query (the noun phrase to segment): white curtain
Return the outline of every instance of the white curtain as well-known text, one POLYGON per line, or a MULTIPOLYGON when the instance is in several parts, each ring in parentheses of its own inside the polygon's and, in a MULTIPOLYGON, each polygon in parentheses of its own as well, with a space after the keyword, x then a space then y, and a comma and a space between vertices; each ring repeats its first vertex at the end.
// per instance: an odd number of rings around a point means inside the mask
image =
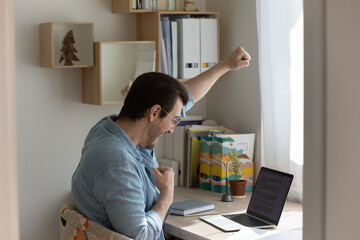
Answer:
POLYGON ((303 4, 302 0, 256 0, 259 47, 259 62, 262 117, 262 165, 294 174, 294 180, 289 195, 289 199, 302 202, 303 162, 303 4))

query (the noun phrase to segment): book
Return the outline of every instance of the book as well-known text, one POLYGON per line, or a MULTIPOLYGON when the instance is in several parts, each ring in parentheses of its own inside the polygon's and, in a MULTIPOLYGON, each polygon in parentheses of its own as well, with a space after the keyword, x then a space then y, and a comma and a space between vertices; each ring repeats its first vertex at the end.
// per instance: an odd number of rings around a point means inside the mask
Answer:
POLYGON ((187 168, 186 169, 187 173, 186 178, 186 187, 199 187, 200 169, 200 143, 201 137, 217 133, 225 133, 225 127, 213 126, 197 125, 193 125, 187 129, 187 145, 186 164, 187 168))
POLYGON ((158 0, 152 0, 153 4, 153 8, 151 9, 157 10, 158 8, 158 0))
POLYGON ((199 181, 199 188, 205 189, 207 190, 211 190, 211 170, 212 150, 212 145, 213 137, 212 135, 209 135, 205 136, 201 136, 200 139, 200 171, 199 176, 200 174, 199 181))
POLYGON ((153 1, 151 0, 142 0, 143 4, 143 8, 141 9, 153 9, 153 1))
POLYGON ((168 10, 168 1, 166 0, 158 0, 157 3, 157 9, 160 10, 168 10))
POLYGON ((172 11, 176 10, 176 0, 169 0, 168 5, 168 10, 174 10, 172 11))
POLYGON ((204 120, 203 116, 199 115, 187 115, 186 117, 182 118, 181 122, 182 121, 186 121, 191 120, 189 121, 194 120, 204 120))
POLYGON ((172 134, 167 133, 165 134, 164 135, 164 157, 168 159, 174 159, 173 151, 174 149, 174 135, 172 134))
POLYGON ((222 133, 228 133, 228 129, 222 126, 215 126, 203 125, 199 125, 193 124, 187 128, 188 132, 194 133, 199 132, 203 133, 204 132, 208 132, 209 134, 222 133))
MULTIPOLYGON (((240 160, 242 164, 242 173, 241 178, 247 180, 246 191, 252 191, 253 187, 253 181, 254 165, 253 160, 254 146, 255 136, 254 132, 249 134, 215 134, 212 140, 211 153, 212 158, 211 161, 211 190, 216 192, 225 193, 226 189, 226 169, 224 163, 231 162, 231 159, 229 153, 236 153, 236 155, 240 160)), ((235 175, 231 168, 229 170, 229 180, 235 179, 235 175)))
POLYGON ((164 44, 167 64, 167 74, 171 75, 172 77, 172 64, 171 59, 172 61, 171 54, 171 23, 169 19, 169 17, 162 17, 161 20, 162 35, 164 40, 164 44))
POLYGON ((166 55, 165 40, 164 42, 163 33, 161 29, 161 72, 167 74, 168 74, 167 55, 166 57, 166 55))
POLYGON ((183 126, 177 126, 174 128, 173 139, 173 158, 174 160, 179 162, 179 184, 180 186, 184 186, 184 180, 185 168, 184 164, 185 160, 185 127, 183 126))
POLYGON ((142 9, 142 1, 141 0, 137 0, 136 5, 136 9, 142 9))
POLYGON ((174 78, 178 78, 178 46, 177 39, 178 39, 177 32, 178 34, 177 26, 177 22, 175 21, 171 21, 171 44, 172 68, 172 75, 174 78))
POLYGON ((202 116, 191 116, 189 115, 187 116, 181 120, 178 126, 195 125, 201 125, 203 121, 204 120, 202 116))
POLYGON ((190 133, 189 131, 188 136, 188 142, 187 149, 189 149, 187 157, 187 171, 188 169, 187 186, 190 187, 198 187, 199 185, 200 157, 200 137, 208 134, 207 132, 201 133, 190 133))
POLYGON ((172 208, 170 213, 175 215, 179 215, 183 216, 196 213, 202 212, 215 209, 215 204, 213 203, 203 201, 191 200, 184 200, 186 201, 177 202, 173 203, 172 208))

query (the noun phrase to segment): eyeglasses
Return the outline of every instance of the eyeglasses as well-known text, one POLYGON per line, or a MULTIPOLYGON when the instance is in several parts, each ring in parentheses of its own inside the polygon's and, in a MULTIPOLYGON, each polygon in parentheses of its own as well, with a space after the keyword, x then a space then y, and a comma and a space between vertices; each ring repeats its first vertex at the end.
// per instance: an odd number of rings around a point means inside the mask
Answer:
MULTIPOLYGON (((172 121, 173 126, 176 126, 180 123, 181 119, 181 115, 178 116, 173 118, 172 121)), ((169 113, 165 111, 165 110, 161 108, 162 111, 168 115, 169 115, 169 113)))

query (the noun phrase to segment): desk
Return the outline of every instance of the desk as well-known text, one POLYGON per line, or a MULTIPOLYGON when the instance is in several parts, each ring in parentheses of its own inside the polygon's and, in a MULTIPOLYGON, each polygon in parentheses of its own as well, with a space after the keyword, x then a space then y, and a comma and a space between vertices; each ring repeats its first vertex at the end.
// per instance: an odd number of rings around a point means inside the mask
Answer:
MULTIPOLYGON (((226 233, 200 220, 199 217, 186 217, 173 215, 169 215, 164 225, 164 231, 174 236, 187 240, 202 240, 206 239, 215 240, 222 240, 232 236, 235 233, 231 232, 226 233)), ((222 213, 245 212, 247 208, 250 199, 251 193, 246 192, 246 198, 242 199, 233 199, 233 202, 225 203, 227 202, 221 202, 221 195, 223 194, 197 188, 191 188, 176 186, 174 194, 174 202, 192 199, 193 200, 207 201, 210 202, 215 203, 216 211, 222 213)), ((286 202, 277 230, 287 230, 302 229, 302 219, 298 219, 295 221, 285 221, 284 217, 288 214, 295 212, 299 215, 302 211, 302 204, 291 202, 286 202)))

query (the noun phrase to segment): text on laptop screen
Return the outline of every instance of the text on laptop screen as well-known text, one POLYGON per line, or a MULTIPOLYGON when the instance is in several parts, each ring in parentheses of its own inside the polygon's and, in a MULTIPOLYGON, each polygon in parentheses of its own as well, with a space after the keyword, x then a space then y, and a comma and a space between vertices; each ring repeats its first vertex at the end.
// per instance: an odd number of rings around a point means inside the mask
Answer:
POLYGON ((255 186, 253 194, 247 210, 247 213, 260 218, 277 225, 281 215, 282 211, 291 183, 292 183, 293 175, 276 171, 266 168, 261 168, 262 174, 260 174, 255 186))

